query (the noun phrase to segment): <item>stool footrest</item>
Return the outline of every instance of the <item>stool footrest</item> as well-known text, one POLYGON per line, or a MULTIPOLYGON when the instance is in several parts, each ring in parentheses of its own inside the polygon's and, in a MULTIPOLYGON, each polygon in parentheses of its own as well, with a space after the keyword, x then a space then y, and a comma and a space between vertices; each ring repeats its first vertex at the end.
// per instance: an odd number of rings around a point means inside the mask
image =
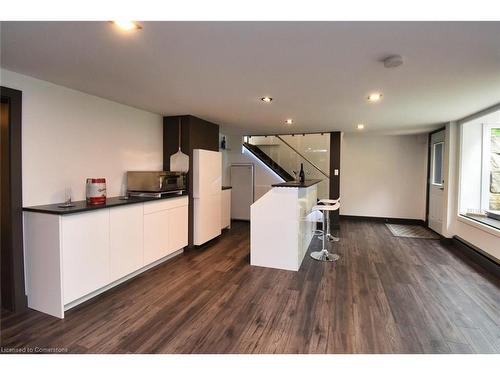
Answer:
POLYGON ((332 242, 336 242, 340 241, 340 238, 334 236, 330 234, 327 234, 326 236, 328 241, 332 242))
POLYGON ((327 261, 331 262, 336 261, 340 259, 339 255, 330 253, 325 249, 324 250, 313 252, 310 254, 311 258, 312 258, 319 261, 327 261))

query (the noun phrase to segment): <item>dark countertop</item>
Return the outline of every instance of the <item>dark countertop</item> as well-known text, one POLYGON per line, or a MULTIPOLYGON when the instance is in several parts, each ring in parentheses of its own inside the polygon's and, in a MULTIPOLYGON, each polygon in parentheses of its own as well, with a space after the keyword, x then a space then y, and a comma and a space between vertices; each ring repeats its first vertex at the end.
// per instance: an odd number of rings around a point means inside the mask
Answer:
POLYGON ((314 185, 322 181, 323 180, 317 179, 313 179, 311 180, 305 180, 303 184, 300 183, 296 181, 290 181, 282 183, 277 184, 273 184, 272 187, 285 187, 302 188, 306 188, 314 185))
POLYGON ((232 189, 232 186, 222 186, 222 190, 232 189))
POLYGON ((50 214, 63 215, 97 210, 100 209, 109 208, 126 205, 147 202, 151 201, 177 198, 183 196, 187 196, 187 192, 183 194, 176 194, 166 195, 160 198, 142 197, 131 197, 126 200, 120 199, 120 197, 113 197, 107 198, 106 203, 101 205, 89 205, 84 201, 73 201, 74 207, 64 208, 58 206, 60 203, 27 207, 23 207, 23 211, 43 213, 50 214))

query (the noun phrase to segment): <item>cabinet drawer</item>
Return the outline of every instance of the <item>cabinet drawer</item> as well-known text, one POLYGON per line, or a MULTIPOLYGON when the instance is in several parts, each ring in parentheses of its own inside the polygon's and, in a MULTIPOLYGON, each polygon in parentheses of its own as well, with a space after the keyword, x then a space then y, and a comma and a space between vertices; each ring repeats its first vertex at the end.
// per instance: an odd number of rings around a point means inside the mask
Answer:
POLYGON ((144 203, 144 215, 156 212, 170 209, 174 208, 188 205, 188 196, 181 196, 183 197, 172 198, 149 202, 144 203))

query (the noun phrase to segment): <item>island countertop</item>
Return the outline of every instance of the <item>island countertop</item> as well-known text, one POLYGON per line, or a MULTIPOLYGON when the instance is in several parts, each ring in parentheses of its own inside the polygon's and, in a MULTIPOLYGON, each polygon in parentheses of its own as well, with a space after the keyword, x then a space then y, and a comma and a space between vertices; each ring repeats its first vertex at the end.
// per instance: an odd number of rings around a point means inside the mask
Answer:
POLYGON ((107 198, 105 204, 95 205, 89 205, 85 200, 72 202, 73 207, 59 207, 60 203, 27 207, 23 207, 23 211, 35 212, 48 214, 63 215, 90 211, 127 205, 160 200, 170 199, 187 196, 187 192, 183 194, 177 194, 165 195, 161 197, 130 197, 127 199, 123 199, 120 197, 113 197, 107 198))
POLYGON ((285 187, 302 188, 306 188, 314 185, 321 182, 323 180, 317 179, 313 179, 309 180, 305 180, 303 184, 297 181, 290 181, 282 183, 270 185, 273 187, 285 187))

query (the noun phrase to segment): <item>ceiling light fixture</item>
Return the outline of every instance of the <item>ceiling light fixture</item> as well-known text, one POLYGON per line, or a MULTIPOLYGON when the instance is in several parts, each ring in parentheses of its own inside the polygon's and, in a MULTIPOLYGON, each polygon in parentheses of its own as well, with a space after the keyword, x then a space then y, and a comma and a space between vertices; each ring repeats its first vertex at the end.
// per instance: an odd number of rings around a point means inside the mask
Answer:
POLYGON ((266 103, 271 103, 273 99, 272 97, 266 96, 264 97, 262 97, 261 100, 262 101, 266 103))
POLYGON ((121 30, 124 31, 129 31, 138 30, 142 29, 142 26, 141 26, 137 23, 133 21, 119 20, 115 21, 112 21, 113 24, 121 30))
POLYGON ((363 130, 365 126, 363 125, 365 124, 357 124, 357 129, 359 130, 363 130))
POLYGON ((380 101, 382 98, 382 94, 378 92, 374 92, 374 93, 369 94, 368 98, 367 96, 368 101, 374 103, 380 101))
POLYGON ((293 123, 293 119, 286 119, 285 122, 287 125, 292 125, 293 123))

